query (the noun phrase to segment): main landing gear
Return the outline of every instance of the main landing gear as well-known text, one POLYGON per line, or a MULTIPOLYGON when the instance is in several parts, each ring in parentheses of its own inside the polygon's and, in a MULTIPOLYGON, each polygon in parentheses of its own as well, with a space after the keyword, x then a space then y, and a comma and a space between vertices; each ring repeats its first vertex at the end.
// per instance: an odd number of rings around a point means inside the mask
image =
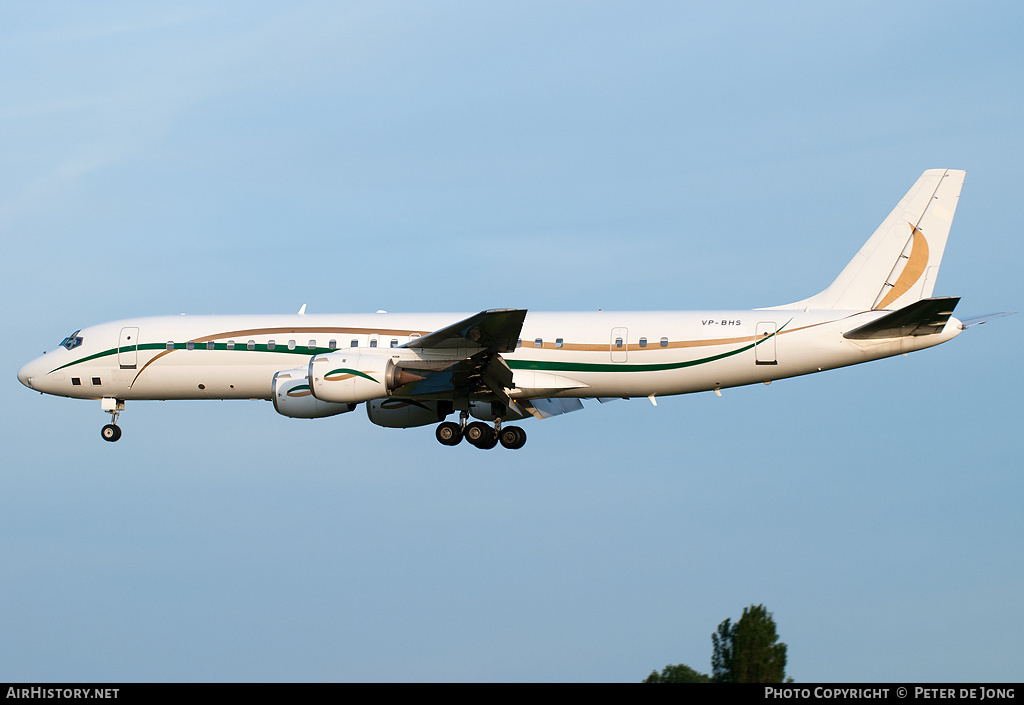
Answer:
POLYGON ((468 413, 463 412, 461 423, 443 422, 436 429, 437 440, 443 445, 452 446, 459 444, 464 438, 471 444, 480 449, 492 449, 500 442, 503 447, 510 449, 518 449, 524 446, 527 438, 524 430, 516 426, 508 426, 502 427, 500 418, 495 421, 493 428, 482 422, 474 422, 467 424, 468 413))
POLYGON ((112 442, 116 442, 121 437, 122 433, 120 427, 116 425, 119 413, 124 410, 124 402, 116 399, 105 398, 101 400, 101 408, 106 412, 111 414, 111 423, 103 426, 101 430, 101 436, 105 441, 112 442))

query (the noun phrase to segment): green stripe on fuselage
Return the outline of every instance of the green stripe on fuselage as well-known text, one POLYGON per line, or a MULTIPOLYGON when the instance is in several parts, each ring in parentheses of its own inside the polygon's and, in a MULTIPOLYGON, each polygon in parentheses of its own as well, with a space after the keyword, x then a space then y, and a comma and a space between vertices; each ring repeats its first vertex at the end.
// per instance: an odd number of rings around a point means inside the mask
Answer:
MULTIPOLYGON (((647 372, 673 370, 707 363, 726 358, 750 350, 780 333, 792 320, 792 318, 771 334, 735 350, 699 359, 679 362, 650 364, 563 362, 505 359, 511 369, 570 372, 647 372)), ((255 343, 253 350, 248 350, 248 342, 240 343, 235 342, 231 352, 253 352, 300 355, 307 357, 324 353, 332 353, 336 350, 318 347, 313 349, 303 346, 298 346, 293 350, 289 350, 286 345, 276 345, 271 351, 265 343, 255 343)), ((52 372, 67 368, 78 364, 123 352, 127 353, 136 348, 132 346, 118 348, 114 348, 79 359, 56 368, 52 372)), ((165 343, 147 343, 138 345, 136 350, 170 350, 165 343)), ((214 351, 228 351, 227 343, 214 343, 214 351)), ((204 342, 195 345, 194 351, 209 351, 204 342)), ((173 350, 186 350, 187 343, 174 343, 173 350)), ((374 381, 371 377, 354 370, 346 370, 374 381)))
MULTIPOLYGON (((335 352, 331 349, 319 347, 311 349, 305 346, 298 346, 293 350, 288 349, 286 345, 277 344, 274 349, 269 349, 267 344, 255 344, 252 350, 248 350, 248 343, 235 343, 230 352, 261 352, 266 353, 299 355, 307 357, 324 353, 335 352)), ((165 343, 147 343, 127 347, 110 349, 73 361, 54 369, 51 373, 96 359, 121 353, 130 353, 135 350, 141 351, 148 350, 171 351, 165 343)), ((203 351, 210 352, 206 343, 197 343, 192 351, 203 351)), ((225 351, 229 350, 226 343, 215 343, 213 351, 225 351)), ((187 350, 187 343, 174 343, 173 350, 187 350)))
POLYGON ((649 372, 664 371, 684 368, 712 362, 745 352, 774 337, 791 322, 791 318, 773 333, 737 349, 708 357, 685 361, 668 363, 646 364, 611 363, 588 363, 521 360, 507 359, 506 362, 511 369, 517 369, 562 372, 649 372))

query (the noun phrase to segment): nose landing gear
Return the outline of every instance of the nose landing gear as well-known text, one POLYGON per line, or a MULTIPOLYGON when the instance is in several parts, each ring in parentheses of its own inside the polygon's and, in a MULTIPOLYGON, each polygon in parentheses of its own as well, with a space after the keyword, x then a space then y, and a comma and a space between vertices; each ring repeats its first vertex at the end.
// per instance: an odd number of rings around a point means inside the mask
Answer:
POLYGON ((119 413, 124 410, 124 401, 110 398, 103 398, 101 401, 101 409, 111 415, 111 423, 103 426, 101 430, 101 437, 106 441, 111 442, 115 442, 121 437, 122 433, 120 427, 116 425, 119 413))

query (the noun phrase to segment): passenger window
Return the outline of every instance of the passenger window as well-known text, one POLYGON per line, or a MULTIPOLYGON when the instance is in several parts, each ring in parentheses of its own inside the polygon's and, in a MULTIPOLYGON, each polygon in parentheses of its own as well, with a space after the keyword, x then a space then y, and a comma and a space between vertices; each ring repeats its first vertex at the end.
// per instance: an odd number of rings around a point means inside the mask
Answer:
POLYGON ((664 348, 668 348, 668 338, 666 337, 662 337, 660 341, 660 346, 664 348))
POLYGON ((309 340, 308 343, 308 349, 313 351, 316 347, 316 341, 314 340, 309 340))
POLYGON ((267 344, 267 349, 270 350, 274 350, 276 346, 276 342, 273 340, 269 340, 267 344))
POLYGON ((295 340, 289 340, 288 343, 288 349, 290 350, 294 350, 296 346, 296 344, 295 340))
POLYGON ((169 340, 166 344, 166 349, 169 350, 173 350, 174 348, 174 342, 169 340))
POLYGON ((615 347, 618 348, 622 348, 623 346, 623 339, 620 337, 616 337, 615 342, 615 347))
POLYGON ((328 346, 330 350, 336 350, 337 348, 337 342, 335 339, 331 339, 329 342, 328 346))
POLYGON ((234 350, 235 346, 235 342, 233 340, 229 340, 226 344, 226 349, 229 350, 234 350))
POLYGON ((209 341, 208 343, 207 341, 207 349, 210 350, 214 350, 215 348, 215 344, 213 341, 209 341))
POLYGON ((250 350, 255 350, 255 341, 250 339, 247 343, 247 349, 250 350))
POLYGON ((359 341, 355 339, 354 339, 350 341, 350 346, 351 348, 355 348, 359 347, 359 341))
POLYGON ((639 340, 639 347, 642 348, 646 348, 647 346, 647 341, 646 337, 641 337, 639 340))
POLYGON ((556 349, 557 348, 562 348, 563 346, 563 339, 561 338, 557 338, 555 342, 556 349))
POLYGON ((101 378, 99 377, 93 377, 91 380, 93 385, 96 386, 100 386, 101 384, 101 378))
POLYGON ((535 348, 542 348, 543 346, 543 340, 542 338, 539 338, 535 339, 534 344, 535 348))
POLYGON ((390 347, 393 348, 397 348, 398 346, 398 340, 396 339, 392 339, 390 343, 390 347))
POLYGON ((77 377, 72 377, 71 380, 73 386, 81 386, 81 379, 77 377))
POLYGON ((373 339, 371 341, 370 339, 370 343, 369 347, 374 348, 378 347, 377 346, 377 340, 373 339))
POLYGON ((191 351, 192 349, 193 351, 195 346, 194 341, 188 341, 186 344, 186 349, 191 351))
POLYGON ((522 340, 523 339, 519 338, 516 345, 517 348, 522 347, 522 340))

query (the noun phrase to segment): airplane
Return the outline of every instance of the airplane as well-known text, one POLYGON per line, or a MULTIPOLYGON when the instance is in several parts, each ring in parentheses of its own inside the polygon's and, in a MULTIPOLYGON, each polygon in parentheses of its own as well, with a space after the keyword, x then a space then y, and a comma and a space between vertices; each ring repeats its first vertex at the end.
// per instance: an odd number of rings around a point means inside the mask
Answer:
POLYGON ((46 394, 99 401, 112 420, 101 429, 102 439, 113 442, 122 436, 117 421, 128 400, 214 399, 270 400, 284 417, 311 419, 349 413, 364 403, 370 421, 382 427, 403 428, 437 424, 435 436, 442 445, 457 445, 464 439, 479 449, 524 447, 526 431, 505 422, 551 417, 584 408, 581 400, 647 397, 656 406, 658 397, 724 389, 809 374, 924 349, 948 341, 966 327, 1006 313, 961 321, 952 316, 959 297, 931 297, 966 172, 957 169, 926 170, 828 288, 802 301, 754 310, 541 313, 519 309, 492 309, 473 314, 305 314, 305 304, 296 315, 163 316, 115 321, 73 331, 57 347, 23 366, 17 376, 26 387, 46 394), (458 422, 446 420, 458 411, 458 422))

